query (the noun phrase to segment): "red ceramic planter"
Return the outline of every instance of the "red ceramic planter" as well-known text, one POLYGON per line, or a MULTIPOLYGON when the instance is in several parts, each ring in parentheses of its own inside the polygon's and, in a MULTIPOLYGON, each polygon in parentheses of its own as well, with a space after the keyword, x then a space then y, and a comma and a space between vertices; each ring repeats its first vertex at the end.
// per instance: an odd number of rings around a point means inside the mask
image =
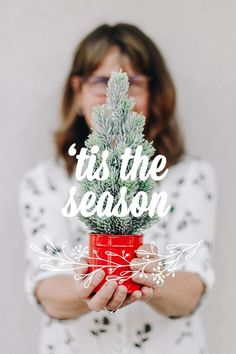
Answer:
MULTIPOLYGON (((106 275, 112 275, 121 276, 120 272, 127 271, 131 271, 131 268, 129 267, 129 263, 132 259, 136 257, 135 251, 139 246, 143 244, 143 234, 123 235, 101 234, 89 233, 89 267, 88 271, 89 273, 93 271, 102 267, 106 274, 104 278, 100 284, 95 288, 94 292, 98 291, 106 281, 106 275), (109 251, 113 253, 113 255, 107 255, 105 251, 109 251), (94 250, 96 251, 96 255, 94 254, 94 250), (90 259, 93 257, 95 259, 90 259), (117 264, 119 265, 117 268, 117 264)), ((116 280, 119 285, 122 284, 126 286, 129 294, 136 290, 140 290, 141 286, 135 282, 131 279, 118 279, 116 280)))

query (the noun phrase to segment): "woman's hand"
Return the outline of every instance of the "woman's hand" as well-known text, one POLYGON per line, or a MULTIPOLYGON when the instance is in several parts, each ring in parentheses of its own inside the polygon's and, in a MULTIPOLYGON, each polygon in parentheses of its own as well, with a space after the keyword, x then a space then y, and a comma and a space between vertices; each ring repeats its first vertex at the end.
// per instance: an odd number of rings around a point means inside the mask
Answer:
MULTIPOLYGON (((108 281, 98 290, 96 294, 93 294, 94 290, 100 283, 103 279, 105 275, 105 271, 101 269, 92 276, 89 286, 85 288, 86 279, 82 280, 83 279, 76 280, 76 286, 78 297, 86 303, 90 310, 96 311, 100 311, 104 309, 105 306, 107 310, 114 311, 118 309, 128 305, 138 300, 145 300, 152 295, 152 289, 146 286, 142 287, 141 291, 137 290, 131 293, 132 294, 127 294, 127 288, 123 285, 118 285, 116 281, 108 281)), ((75 268, 75 272, 79 274, 87 274, 88 268, 86 260, 83 260, 84 267, 79 269, 79 270, 75 268)))
POLYGON ((179 317, 191 314, 194 310, 199 302, 201 297, 205 290, 205 286, 204 284, 197 274, 189 272, 179 271, 175 273, 175 277, 167 277, 165 280, 165 285, 162 287, 157 287, 157 285, 153 275, 153 267, 160 266, 157 249, 153 252, 150 244, 141 245, 136 252, 137 258, 132 259, 130 266, 132 270, 139 270, 143 269, 145 276, 140 277, 140 272, 132 276, 133 281, 144 286, 140 289, 152 289, 151 295, 146 300, 149 304, 151 306, 158 312, 169 317, 179 317), (149 254, 150 263, 143 259, 144 254, 137 252, 140 251, 146 250, 149 254))
MULTIPOLYGON (((41 304, 45 311, 50 317, 61 320, 80 317, 82 315, 87 313, 92 310, 97 311, 103 310, 105 306, 109 310, 114 310, 128 305, 138 300, 142 300, 145 301, 151 297, 153 293, 153 289, 149 286, 144 285, 140 290, 135 291, 131 294, 127 294, 127 288, 123 285, 119 285, 114 281, 107 281, 98 292, 94 296, 93 292, 97 285, 101 282, 105 275, 105 271, 101 270, 92 277, 91 282, 87 289, 84 285, 86 280, 75 280, 73 275, 58 275, 44 279, 39 281, 35 291, 36 300, 41 304)), ((87 262, 84 262, 84 266, 80 272, 75 269, 75 272, 82 274, 86 274, 88 270, 87 262)))
POLYGON ((130 264, 130 268, 135 272, 132 276, 132 280, 138 284, 142 285, 141 291, 146 293, 148 295, 142 300, 149 301, 153 297, 154 291, 158 291, 157 285, 153 275, 153 268, 159 266, 158 264, 159 258, 157 254, 157 248, 154 244, 154 252, 150 244, 142 244, 136 251, 137 258, 133 258, 130 264), (148 261, 143 259, 144 255, 141 251, 147 251, 149 263, 148 261), (141 278, 140 276, 141 272, 141 269, 144 274, 141 278))

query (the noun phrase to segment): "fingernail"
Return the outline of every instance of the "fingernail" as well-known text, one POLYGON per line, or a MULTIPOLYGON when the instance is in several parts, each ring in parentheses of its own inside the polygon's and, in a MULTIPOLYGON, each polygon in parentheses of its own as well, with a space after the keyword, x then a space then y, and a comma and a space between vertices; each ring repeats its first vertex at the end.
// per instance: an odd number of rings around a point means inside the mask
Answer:
POLYGON ((107 287, 109 288, 110 286, 111 288, 114 287, 115 283, 116 285, 118 284, 114 281, 107 281, 106 286, 107 287))
POLYGON ((140 275, 136 273, 137 274, 133 274, 132 277, 133 280, 138 280, 140 276, 140 275))
POLYGON ((127 289, 126 287, 122 286, 123 287, 119 287, 119 293, 123 294, 126 293, 127 289))
POLYGON ((148 293, 146 291, 142 291, 142 297, 144 297, 148 296, 148 293))
POLYGON ((99 270, 96 275, 96 278, 99 280, 103 279, 103 278, 105 274, 106 273, 102 270, 99 270))
POLYGON ((135 266, 135 262, 133 261, 131 261, 130 264, 131 267, 134 267, 135 266))

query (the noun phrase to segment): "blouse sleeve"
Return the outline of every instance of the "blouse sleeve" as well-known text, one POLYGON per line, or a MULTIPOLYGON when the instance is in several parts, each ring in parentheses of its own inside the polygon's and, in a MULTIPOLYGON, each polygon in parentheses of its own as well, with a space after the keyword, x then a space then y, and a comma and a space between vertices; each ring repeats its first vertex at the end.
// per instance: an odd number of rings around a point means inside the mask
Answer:
POLYGON ((26 268, 24 285, 27 296, 32 306, 41 313, 45 313, 43 306, 38 302, 34 292, 38 282, 43 279, 61 274, 74 274, 73 270, 65 270, 53 271, 40 268, 43 262, 38 252, 31 247, 33 245, 44 252, 55 256, 52 264, 56 267, 60 262, 60 255, 62 251, 62 243, 66 241, 69 249, 71 249, 70 238, 68 227, 60 211, 62 206, 62 202, 59 197, 58 188, 53 178, 47 175, 41 165, 39 164, 23 176, 19 184, 19 208, 22 227, 24 236, 26 268), (53 248, 46 239, 44 235, 48 235, 53 243, 53 248))
POLYGON ((180 177, 176 183, 179 189, 179 202, 176 201, 172 215, 173 219, 170 228, 170 243, 183 245, 190 244, 195 244, 199 242, 199 246, 190 259, 183 262, 179 262, 176 271, 186 271, 196 273, 205 284, 205 290, 197 306, 194 311, 202 309, 210 296, 215 279, 214 271, 212 261, 212 256, 214 244, 215 232, 217 197, 217 184, 215 172, 211 164, 207 161, 203 159, 197 159, 192 162, 187 174, 180 177))

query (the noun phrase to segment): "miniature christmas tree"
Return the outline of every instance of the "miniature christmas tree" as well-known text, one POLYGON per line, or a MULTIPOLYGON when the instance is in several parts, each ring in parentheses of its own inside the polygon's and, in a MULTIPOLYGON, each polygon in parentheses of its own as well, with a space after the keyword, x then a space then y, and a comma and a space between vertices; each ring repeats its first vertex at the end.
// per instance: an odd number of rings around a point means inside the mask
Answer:
MULTIPOLYGON (((94 168, 98 168, 102 160, 102 153, 105 149, 109 151, 107 162, 110 171, 109 176, 106 180, 89 180, 86 178, 80 181, 79 189, 82 194, 92 190, 98 197, 104 192, 109 191, 114 198, 114 206, 119 199, 121 187, 127 187, 126 201, 128 206, 139 190, 147 193, 149 203, 154 187, 157 182, 150 177, 144 181, 138 178, 135 180, 128 179, 123 181, 120 177, 121 157, 127 147, 131 149, 132 154, 135 153, 137 146, 142 145, 142 155, 149 156, 149 163, 148 168, 150 168, 150 159, 155 154, 155 149, 152 142, 147 141, 144 136, 143 132, 145 121, 144 115, 133 111, 135 103, 134 98, 128 96, 129 83, 128 76, 125 72, 112 72, 108 83, 106 104, 94 106, 92 113, 93 128, 84 144, 87 149, 87 154, 91 155, 91 150, 94 145, 98 146, 99 150, 94 168)), ((105 216, 100 217, 96 214, 89 217, 84 217, 79 213, 78 218, 86 224, 92 232, 97 233, 120 235, 129 235, 137 233, 149 227, 158 220, 157 214, 151 218, 146 210, 141 216, 135 217, 130 213, 126 216, 122 217, 114 216, 109 217, 105 216)), ((130 160, 127 169, 127 174, 133 164, 130 160)))

